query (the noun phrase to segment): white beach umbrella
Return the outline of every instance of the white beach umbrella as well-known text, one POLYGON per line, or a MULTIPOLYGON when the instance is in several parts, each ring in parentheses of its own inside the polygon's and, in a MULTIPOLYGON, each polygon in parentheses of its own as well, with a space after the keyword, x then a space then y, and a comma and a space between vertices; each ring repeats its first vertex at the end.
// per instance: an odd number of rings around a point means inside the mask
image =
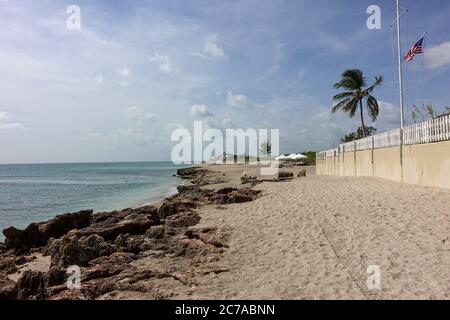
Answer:
POLYGON ((288 157, 284 155, 280 155, 280 156, 275 159, 278 160, 285 160, 290 159, 288 157))
POLYGON ((292 154, 288 156, 289 159, 294 160, 302 160, 307 159, 307 157, 301 154, 292 154))
POLYGON ((304 160, 308 158, 308 157, 302 154, 296 154, 294 158, 293 156, 293 160, 304 160))

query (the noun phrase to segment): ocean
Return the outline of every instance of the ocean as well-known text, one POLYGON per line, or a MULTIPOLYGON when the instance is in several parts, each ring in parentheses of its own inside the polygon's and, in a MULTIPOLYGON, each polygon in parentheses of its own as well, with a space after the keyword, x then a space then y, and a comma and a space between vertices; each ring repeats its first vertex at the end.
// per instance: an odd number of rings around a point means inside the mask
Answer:
MULTIPOLYGON (((45 221, 59 214, 87 209, 92 209, 96 212, 118 210, 157 202, 165 197, 176 193, 176 188, 180 183, 180 179, 173 176, 179 167, 170 162, 149 162, 147 163, 94 163, 72 164, 32 164, 0 165, 0 230, 12 226, 23 229, 32 222, 45 221)), ((4 240, 3 234, 0 234, 0 240, 4 240)))

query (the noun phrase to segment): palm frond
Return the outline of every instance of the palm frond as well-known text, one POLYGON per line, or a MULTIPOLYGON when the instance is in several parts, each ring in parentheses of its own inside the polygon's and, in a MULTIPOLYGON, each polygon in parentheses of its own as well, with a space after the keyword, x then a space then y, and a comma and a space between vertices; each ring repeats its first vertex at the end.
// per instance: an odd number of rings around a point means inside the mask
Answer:
POLYGON ((374 89, 382 84, 384 80, 382 76, 377 76, 379 77, 375 77, 375 81, 373 85, 363 91, 364 94, 365 92, 365 96, 369 95, 374 89))
POLYGON ((370 95, 368 95, 367 102, 369 116, 370 116, 372 121, 374 122, 377 118, 379 114, 379 107, 378 102, 376 98, 370 95))
POLYGON ((349 78, 353 79, 358 86, 360 88, 365 86, 365 78, 362 71, 358 69, 349 69, 345 71, 344 72, 342 75, 343 78, 349 78))
POLYGON ((355 98, 353 98, 346 106, 346 108, 344 108, 344 111, 349 112, 349 117, 352 118, 353 118, 356 113, 356 112, 358 109, 358 105, 359 99, 355 98))
POLYGON ((346 91, 348 92, 345 92, 338 94, 333 97, 333 101, 337 101, 342 99, 345 98, 351 97, 355 95, 355 93, 350 91, 346 91))
POLYGON ((334 84, 334 88, 336 89, 340 89, 343 88, 349 90, 356 90, 360 88, 359 84, 352 78, 348 77, 344 77, 338 83, 334 84))
POLYGON ((350 97, 351 98, 347 98, 343 100, 338 103, 332 108, 331 112, 334 113, 342 109, 343 110, 344 110, 344 106, 348 103, 349 103, 352 98, 350 97))

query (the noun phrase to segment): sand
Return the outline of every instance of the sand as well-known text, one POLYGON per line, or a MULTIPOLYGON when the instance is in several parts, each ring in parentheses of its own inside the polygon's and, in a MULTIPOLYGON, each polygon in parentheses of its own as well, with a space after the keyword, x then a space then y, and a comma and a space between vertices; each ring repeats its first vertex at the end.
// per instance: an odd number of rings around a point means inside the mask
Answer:
MULTIPOLYGON (((282 183, 264 183, 255 187, 263 191, 263 196, 254 202, 223 207, 209 206, 200 208, 202 219, 200 226, 228 226, 232 231, 229 248, 218 263, 230 272, 210 275, 198 279, 198 286, 186 297, 181 292, 178 298, 197 299, 448 299, 450 294, 450 196, 449 190, 406 185, 373 178, 328 177, 312 175, 314 168, 308 168, 309 176, 282 183), (377 265, 381 272, 381 290, 369 290, 367 267, 377 265)), ((244 170, 248 171, 256 170, 243 166, 215 166, 210 168, 236 177, 244 170)))

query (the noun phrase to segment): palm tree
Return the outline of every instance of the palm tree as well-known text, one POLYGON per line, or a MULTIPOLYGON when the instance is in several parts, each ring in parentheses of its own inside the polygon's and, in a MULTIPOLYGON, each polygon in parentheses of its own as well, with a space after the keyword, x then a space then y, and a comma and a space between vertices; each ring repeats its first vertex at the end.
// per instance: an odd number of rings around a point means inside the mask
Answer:
POLYGON ((361 126, 363 130, 363 136, 366 137, 367 135, 366 127, 364 121, 363 102, 365 102, 370 117, 374 122, 379 114, 379 108, 377 99, 371 95, 373 91, 376 87, 380 86, 383 81, 383 76, 375 77, 375 82, 372 86, 365 88, 366 85, 365 78, 362 71, 357 69, 350 69, 343 72, 341 81, 334 85, 334 89, 344 89, 347 90, 334 96, 332 100, 336 103, 332 110, 332 114, 339 110, 349 113, 350 118, 353 118, 357 111, 359 106, 361 121, 361 126))

